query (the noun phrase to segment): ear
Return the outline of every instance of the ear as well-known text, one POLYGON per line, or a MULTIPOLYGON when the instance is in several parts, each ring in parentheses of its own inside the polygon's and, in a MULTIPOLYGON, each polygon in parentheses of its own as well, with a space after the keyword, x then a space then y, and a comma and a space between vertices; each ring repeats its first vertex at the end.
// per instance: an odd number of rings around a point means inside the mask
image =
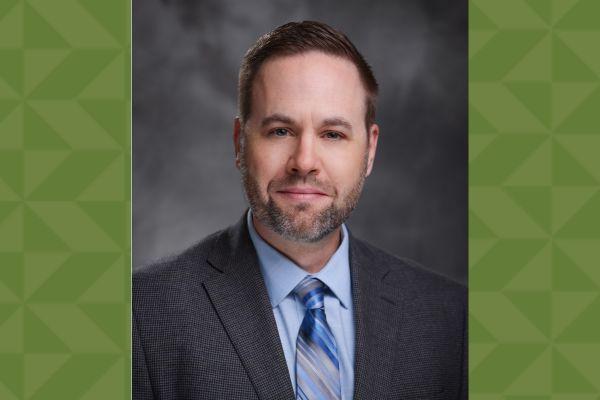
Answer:
POLYGON ((242 135, 241 129, 241 125, 239 117, 236 117, 234 120, 233 139, 234 143, 235 159, 235 164, 236 168, 240 169, 240 135, 242 135))
POLYGON ((368 162, 366 176, 369 176, 372 170, 375 157, 378 140, 379 134, 379 126, 373 123, 369 129, 368 136, 369 134, 368 162))

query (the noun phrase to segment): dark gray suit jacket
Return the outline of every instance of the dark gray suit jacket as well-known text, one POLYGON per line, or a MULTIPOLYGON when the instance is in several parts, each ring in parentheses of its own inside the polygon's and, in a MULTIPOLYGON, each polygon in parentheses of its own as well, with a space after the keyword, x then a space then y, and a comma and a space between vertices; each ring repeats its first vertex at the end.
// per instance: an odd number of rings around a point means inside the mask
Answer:
MULTIPOLYGON (((133 399, 255 399, 292 400, 294 396, 272 309, 244 217, 234 226, 210 236, 178 256, 135 272, 133 279, 133 399)), ((391 256, 350 236, 350 256, 355 326, 354 399, 467 399, 467 295, 463 286, 425 270, 411 262, 391 256)))

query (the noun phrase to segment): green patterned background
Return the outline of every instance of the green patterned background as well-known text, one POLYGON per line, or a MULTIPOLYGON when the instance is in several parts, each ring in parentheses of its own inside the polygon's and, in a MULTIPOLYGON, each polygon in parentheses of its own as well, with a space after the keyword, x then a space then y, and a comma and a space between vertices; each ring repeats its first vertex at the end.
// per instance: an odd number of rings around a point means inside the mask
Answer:
MULTIPOLYGON (((547 399, 600 400, 600 0, 470 0, 470 234, 470 389, 472 399, 542 400, 547 399)), ((129 318, 130 266, 130 2, 121 0, 0 0, 0 399, 128 399, 130 394, 129 318)))
POLYGON ((470 264, 470 399, 542 400, 546 399, 585 400, 600 399, 600 91, 600 0, 471 0, 469 13, 470 79, 469 138, 470 223, 469 238, 470 264))
POLYGON ((0 399, 127 399, 130 392, 129 286, 130 278, 130 42, 129 1, 111 0, 0 0, 0 399))

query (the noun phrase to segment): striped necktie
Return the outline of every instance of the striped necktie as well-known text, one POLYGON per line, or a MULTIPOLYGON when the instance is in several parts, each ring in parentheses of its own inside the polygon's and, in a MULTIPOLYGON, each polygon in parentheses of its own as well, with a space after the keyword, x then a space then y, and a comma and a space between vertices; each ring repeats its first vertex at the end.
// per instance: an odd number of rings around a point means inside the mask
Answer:
POLYGON ((302 400, 333 399, 337 400, 341 399, 341 392, 339 364, 335 340, 326 320, 324 305, 324 294, 327 289, 326 285, 318 279, 308 276, 299 283, 294 292, 306 307, 306 312, 298 334, 296 353, 296 400, 302 400))

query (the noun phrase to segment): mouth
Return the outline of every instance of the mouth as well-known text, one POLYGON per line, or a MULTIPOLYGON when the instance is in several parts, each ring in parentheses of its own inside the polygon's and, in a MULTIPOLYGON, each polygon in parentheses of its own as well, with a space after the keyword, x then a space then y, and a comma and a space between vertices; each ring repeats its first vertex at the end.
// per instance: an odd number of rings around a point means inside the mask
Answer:
POLYGON ((309 201, 321 199, 328 197, 326 193, 316 188, 308 187, 287 187, 276 191, 277 194, 291 200, 304 201, 309 201))

